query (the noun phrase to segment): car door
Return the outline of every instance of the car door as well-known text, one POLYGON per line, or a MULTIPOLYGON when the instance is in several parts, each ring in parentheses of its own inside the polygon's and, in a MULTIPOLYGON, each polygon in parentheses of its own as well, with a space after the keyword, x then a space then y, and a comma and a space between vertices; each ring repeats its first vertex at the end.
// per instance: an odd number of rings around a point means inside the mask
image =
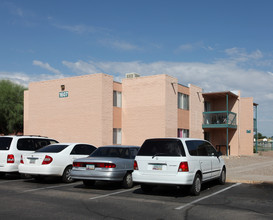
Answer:
POLYGON ((209 158, 206 146, 206 142, 201 140, 197 140, 199 141, 196 141, 197 147, 197 154, 200 166, 203 176, 203 181, 205 181, 211 179, 211 172, 212 166, 210 156, 209 158))
POLYGON ((209 143, 207 142, 206 146, 208 154, 209 159, 210 158, 212 166, 211 173, 211 178, 215 178, 219 177, 221 170, 221 162, 219 157, 217 157, 217 152, 215 148, 209 143))

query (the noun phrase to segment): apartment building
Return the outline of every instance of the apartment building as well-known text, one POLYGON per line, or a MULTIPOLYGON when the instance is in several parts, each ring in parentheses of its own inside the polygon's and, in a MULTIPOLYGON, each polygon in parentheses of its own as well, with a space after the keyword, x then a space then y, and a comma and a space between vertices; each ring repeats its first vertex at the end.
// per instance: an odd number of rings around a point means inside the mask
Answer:
POLYGON ((185 86, 179 84, 177 79, 167 75, 140 76, 136 74, 129 74, 119 83, 114 81, 112 76, 101 73, 61 79, 30 83, 29 88, 24 95, 24 134, 37 134, 51 137, 63 142, 84 142, 99 146, 111 144, 118 144, 141 145, 146 138, 163 137, 181 137, 204 138, 209 140, 220 150, 225 154, 232 155, 251 155, 253 151, 253 106, 257 106, 253 102, 253 98, 241 98, 239 92, 235 93, 230 91, 213 93, 203 93, 201 88, 193 85, 185 86))

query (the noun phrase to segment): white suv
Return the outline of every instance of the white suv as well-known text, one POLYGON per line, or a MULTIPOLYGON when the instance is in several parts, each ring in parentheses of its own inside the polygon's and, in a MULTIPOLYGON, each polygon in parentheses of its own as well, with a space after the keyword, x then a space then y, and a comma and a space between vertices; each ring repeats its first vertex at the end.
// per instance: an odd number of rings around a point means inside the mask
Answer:
POLYGON ((207 141, 199 139, 185 138, 159 138, 157 139, 147 139, 141 147, 135 159, 133 177, 133 181, 141 184, 141 188, 145 192, 151 191, 154 186, 162 184, 177 185, 189 185, 191 194, 196 195, 200 194, 202 182, 209 181, 209 180, 218 179, 220 184, 225 184, 226 176, 226 169, 224 161, 221 156, 221 153, 217 152, 215 148, 207 141))
POLYGON ((27 153, 31 153, 35 151, 44 146, 51 144, 58 143, 56 140, 47 138, 48 137, 34 136, 0 136, 0 176, 4 176, 6 172, 7 173, 14 172, 18 172, 18 166, 20 163, 21 158, 23 154, 27 153))

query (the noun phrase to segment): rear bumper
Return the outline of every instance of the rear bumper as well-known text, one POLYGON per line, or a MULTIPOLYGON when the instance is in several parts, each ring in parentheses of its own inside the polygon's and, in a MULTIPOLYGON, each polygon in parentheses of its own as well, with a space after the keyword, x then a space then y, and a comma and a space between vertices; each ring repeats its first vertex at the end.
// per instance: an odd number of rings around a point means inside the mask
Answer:
POLYGON ((21 165, 20 163, 19 168, 19 172, 21 173, 33 175, 49 175, 62 176, 63 172, 65 167, 54 166, 50 165, 33 166, 25 165, 21 165))
POLYGON ((11 164, 6 163, 4 164, 0 164, 0 172, 18 172, 18 164, 15 163, 11 164))
POLYGON ((112 181, 122 181, 124 177, 127 172, 127 170, 115 171, 105 171, 87 170, 80 170, 72 169, 71 173, 71 177, 74 179, 87 180, 93 180, 112 181))
POLYGON ((165 184, 170 185, 192 185, 195 175, 194 173, 185 172, 183 173, 178 173, 175 175, 166 175, 146 174, 142 174, 138 171, 136 170, 132 173, 133 179, 133 181, 139 183, 156 184, 161 185, 165 184))

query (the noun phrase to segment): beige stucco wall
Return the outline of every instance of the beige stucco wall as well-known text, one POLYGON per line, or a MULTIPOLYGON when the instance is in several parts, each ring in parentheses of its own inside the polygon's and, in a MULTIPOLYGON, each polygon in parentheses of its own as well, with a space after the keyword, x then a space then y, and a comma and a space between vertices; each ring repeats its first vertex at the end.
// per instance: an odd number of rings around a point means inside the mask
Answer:
POLYGON ((155 75, 153 76, 148 76, 129 79, 123 79, 122 84, 122 144, 134 144, 141 145, 146 138, 159 137, 177 137, 177 79, 166 75, 155 75))
POLYGON ((85 142, 98 146, 108 144, 112 144, 113 120, 113 77, 105 74, 94 74, 41 82, 30 83, 29 87, 29 91, 25 93, 25 105, 29 107, 25 109, 25 119, 24 134, 35 134, 44 135, 56 139, 61 142, 85 142), (61 85, 65 85, 65 91, 68 91, 68 97, 64 98, 59 98, 59 92, 61 92, 61 85))
POLYGON ((253 98, 241 98, 240 101, 241 101, 239 110, 240 114, 240 119, 239 117, 240 122, 239 137, 240 142, 239 143, 239 155, 252 155, 253 153, 253 98), (247 132, 249 129, 250 133, 247 132))
POLYGON ((202 94, 202 88, 198 87, 194 85, 190 84, 190 129, 190 137, 193 138, 199 138, 203 139, 204 137, 203 131, 202 128, 203 118, 204 104, 204 100, 202 94))

